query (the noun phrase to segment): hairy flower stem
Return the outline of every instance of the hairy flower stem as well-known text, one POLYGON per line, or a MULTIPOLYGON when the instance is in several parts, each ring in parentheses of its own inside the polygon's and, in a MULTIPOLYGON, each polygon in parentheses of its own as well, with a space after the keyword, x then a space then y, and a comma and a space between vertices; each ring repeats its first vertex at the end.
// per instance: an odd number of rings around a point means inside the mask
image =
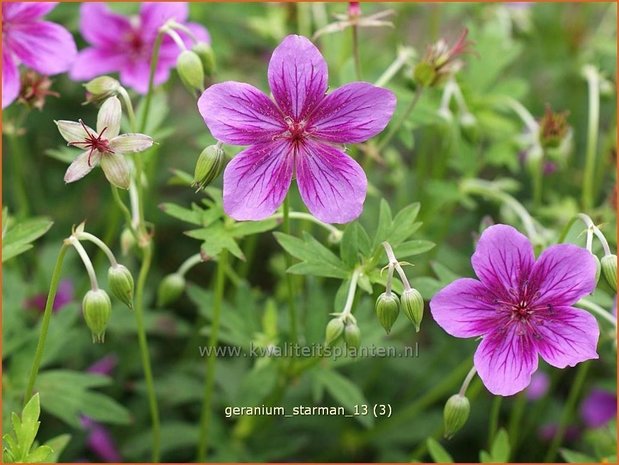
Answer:
POLYGON ((557 430, 548 449, 547 454, 544 459, 544 462, 549 463, 554 462, 558 449, 561 444, 568 426, 574 413, 579 398, 591 363, 586 362, 580 364, 577 370, 576 376, 571 386, 565 406, 564 406, 557 430))
POLYGON ((384 87, 396 74, 406 63, 409 60, 414 56, 414 51, 410 48, 406 47, 405 49, 404 47, 399 50, 396 58, 383 73, 375 82, 375 86, 380 87, 384 87))
POLYGON ((110 262, 110 265, 115 266, 117 265, 117 261, 113 253, 107 245, 101 240, 97 237, 89 233, 85 232, 81 232, 76 234, 77 240, 86 240, 92 242, 104 252, 110 262))
POLYGON ((199 264, 204 262, 203 256, 199 253, 194 255, 193 255, 186 259, 180 266, 177 272, 179 275, 184 276, 190 269, 199 264))
POLYGON ((495 396, 492 403, 489 419, 488 436, 488 447, 490 451, 495 438, 498 427, 500 411, 503 397, 501 396, 495 396))
POLYGON ((584 72, 588 85, 589 111, 586 153, 583 180, 582 197, 581 201, 582 205, 585 210, 590 210, 593 206, 595 199, 595 189, 594 182, 596 158, 599 130, 600 102, 600 80, 598 71, 592 66, 586 66, 584 72))
POLYGON ((380 141, 377 147, 377 151, 380 153, 388 144, 409 117, 412 112, 416 106, 420 98, 423 93, 424 87, 419 87, 409 105, 405 110, 401 118, 393 125, 391 125, 390 129, 386 136, 380 141))
POLYGON ((49 290, 42 320, 41 329, 30 374, 28 380, 23 402, 25 407, 27 402, 31 399, 34 387, 43 355, 50 322, 53 311, 53 306, 61 276, 62 266, 69 244, 63 243, 57 258, 53 271, 49 290))
POLYGON ((467 391, 470 384, 477 372, 476 368, 477 367, 473 366, 468 373, 462 384, 458 394, 461 396, 465 396, 467 391))
MULTIPOLYGON (((341 230, 331 224, 325 223, 319 220, 312 215, 307 213, 301 212, 289 211, 288 216, 289 219, 307 220, 316 224, 320 226, 329 231, 335 243, 339 242, 343 234, 341 230)), ((270 217, 265 219, 265 221, 271 219, 283 219, 284 213, 276 213, 270 217)))
POLYGON ((588 230, 588 235, 590 231, 597 237, 601 244, 604 252, 605 256, 612 254, 609 244, 606 238, 600 229, 596 226, 591 218, 587 215, 583 213, 580 213, 570 219, 563 229, 558 239, 558 243, 563 243, 567 237, 572 227, 576 222, 580 220, 584 223, 588 230))
POLYGON ((160 30, 157 35, 153 48, 149 77, 148 90, 143 103, 144 106, 140 124, 140 132, 143 133, 146 129, 152 98, 154 83, 154 78, 159 57, 159 53, 165 32, 160 30))
POLYGON ((604 309, 598 305, 586 299, 582 299, 577 302, 574 305, 589 311, 609 323, 616 328, 617 326, 617 322, 616 318, 612 316, 612 314, 608 312, 604 309))
POLYGON ((98 290, 99 288, 97 280, 95 271, 91 261, 87 253, 79 241, 75 236, 72 236, 66 240, 66 243, 73 246, 79 255, 85 267, 90 280, 92 290, 98 290))
POLYGON ((197 455, 197 461, 203 463, 206 461, 208 445, 209 431, 209 425, 211 414, 211 405, 215 379, 216 357, 215 351, 218 344, 221 312, 225 287, 225 283, 227 262, 227 250, 220 252, 217 268, 213 309, 209 340, 209 345, 210 351, 207 355, 206 362, 206 377, 200 422, 200 431, 197 455))
MULTIPOLYGON (((295 344, 298 340, 297 325, 297 317, 294 296, 294 284, 292 275, 287 271, 292 265, 292 261, 290 255, 284 251, 286 263, 286 272, 285 270, 286 277, 288 300, 288 305, 290 325, 290 334, 291 342, 295 344)), ((286 197, 283 204, 283 229, 285 234, 290 234, 290 217, 289 198, 286 197)))
POLYGON ((395 256, 392 246, 386 241, 382 243, 388 258, 389 262, 389 266, 395 269, 398 274, 403 285, 405 292, 411 289, 410 283, 400 263, 395 256))
POLYGON ((359 278, 362 273, 362 268, 355 268, 353 273, 351 279, 344 308, 340 315, 342 319, 352 314, 352 310, 354 301, 359 278))

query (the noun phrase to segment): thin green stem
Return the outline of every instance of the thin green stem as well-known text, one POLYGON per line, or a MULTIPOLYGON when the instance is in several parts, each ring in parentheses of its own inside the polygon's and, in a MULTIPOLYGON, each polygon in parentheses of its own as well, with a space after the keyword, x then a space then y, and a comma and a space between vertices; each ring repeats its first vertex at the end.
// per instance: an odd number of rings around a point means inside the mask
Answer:
POLYGON ((358 33, 358 26, 354 23, 351 28, 352 34, 352 43, 354 63, 355 69, 355 73, 357 80, 361 81, 362 79, 360 52, 358 33))
POLYGON ((347 297, 343 311, 341 312, 341 316, 345 317, 352 314, 352 309, 359 278, 363 271, 359 268, 355 268, 352 276, 347 295, 347 297))
MULTIPOLYGON (((322 227, 331 233, 333 241, 338 243, 344 233, 341 230, 331 224, 325 223, 319 220, 312 215, 304 212, 300 212, 288 211, 288 219, 293 219, 304 220, 312 222, 322 227)), ((266 219, 283 219, 285 213, 277 213, 266 219)))
POLYGON ((577 370, 576 376, 570 389, 566 403, 561 416, 557 430, 549 447, 544 462, 549 463, 554 462, 558 449, 561 444, 568 426, 574 413, 577 402, 582 390, 590 365, 590 363, 586 362, 580 364, 577 370))
POLYGON ((200 431, 197 458, 197 462, 204 463, 206 460, 208 447, 209 431, 209 423, 211 415, 211 408, 215 377, 216 359, 216 349, 218 342, 221 312, 225 286, 227 259, 227 251, 223 250, 220 254, 217 266, 217 272, 215 286, 215 293, 209 341, 209 350, 206 360, 206 377, 200 423, 200 431))
POLYGON ((589 101, 588 114, 589 112, 585 165, 583 178, 582 199, 582 205, 585 211, 589 210, 593 207, 594 199, 594 180, 599 129, 600 101, 600 82, 598 70, 591 66, 586 66, 584 72, 588 86, 588 97, 589 101))
MULTIPOLYGON (((292 276, 286 269, 286 277, 288 300, 288 305, 291 342, 296 343, 298 339, 297 322, 297 316, 294 295, 294 285, 292 276)), ((285 234, 290 234, 290 215, 289 198, 286 197, 283 204, 283 229, 285 234)), ((289 269, 292 265, 292 261, 290 255, 285 252, 286 268, 289 269)))
POLYGON ((95 271, 89 256, 84 248, 79 241, 75 236, 72 236, 66 241, 73 246, 82 260, 85 267, 90 280, 92 290, 98 290, 99 288, 97 280, 95 271))
POLYGON ((526 393, 520 392, 512 404, 508 428, 508 435, 511 444, 512 452, 516 449, 518 443, 520 428, 527 400, 526 393))
POLYGON ((137 127, 137 121, 131 100, 125 88, 121 86, 118 91, 124 103, 126 108, 131 129, 131 131, 135 133, 138 132, 137 127))
POLYGON ((30 213, 30 207, 28 197, 26 190, 26 174, 23 166, 23 162, 25 155, 17 132, 18 128, 15 128, 13 133, 8 134, 9 143, 13 165, 14 172, 12 174, 14 191, 18 212, 18 216, 21 218, 27 217, 30 213))
POLYGON ((595 303, 583 298, 577 302, 576 302, 575 306, 577 306, 593 313, 606 321, 616 328, 617 326, 617 320, 607 311, 595 303))
POLYGON ((154 83, 154 78, 159 58, 159 54, 164 34, 164 32, 160 30, 157 34, 153 49, 150 67, 148 90, 144 100, 144 106, 140 126, 140 132, 143 133, 146 129, 152 98, 154 83))
POLYGON ((150 360, 148 345, 144 321, 144 290, 146 281, 152 261, 152 247, 150 243, 142 248, 143 252, 142 262, 136 286, 135 307, 135 314, 139 345, 147 392, 150 412, 152 423, 153 446, 152 451, 152 462, 158 462, 160 455, 160 426, 159 413, 150 360))
POLYGON ((423 93, 424 87, 419 87, 414 97, 408 106, 405 110, 401 118, 394 124, 390 128, 387 134, 379 143, 376 150, 380 153, 388 144, 409 117, 412 112, 416 106, 420 98, 423 93))
POLYGON ((113 198, 120 211, 121 211, 125 219, 126 225, 129 229, 137 243, 137 235, 134 228, 131 211, 129 209, 125 204, 120 197, 119 190, 118 188, 110 184, 112 192, 113 198))
POLYGON ((177 272, 179 275, 184 276, 190 269, 199 264, 204 262, 203 256, 199 253, 194 255, 193 255, 186 259, 180 266, 177 272))
POLYGON ((403 47, 399 50, 396 58, 376 81, 374 86, 380 87, 384 87, 396 74, 404 65, 409 60, 414 56, 414 50, 408 47, 403 47))
POLYGON ((476 368, 477 367, 473 366, 468 373, 460 388, 459 393, 460 396, 465 396, 467 391, 470 384, 477 372, 476 368))
POLYGON ((488 448, 491 448, 495 438, 498 427, 500 410, 502 402, 503 396, 496 396, 493 400, 489 418, 488 437, 488 448))
POLYGON ((49 290, 42 320, 41 329, 30 374, 27 385, 24 398, 24 405, 29 401, 32 396, 33 391, 40 366, 43 357, 46 340, 53 310, 53 306, 61 276, 63 261, 70 244, 64 243, 61 248, 56 261, 53 271, 49 290))
POLYGON ((544 159, 542 155, 535 164, 533 176, 533 207, 537 210, 542 206, 543 192, 543 171, 544 159))
POLYGON ((85 232, 76 233, 76 237, 80 240, 87 240, 93 243, 103 251, 108 258, 112 266, 117 266, 117 261, 113 253, 107 245, 100 239, 92 234, 85 232))

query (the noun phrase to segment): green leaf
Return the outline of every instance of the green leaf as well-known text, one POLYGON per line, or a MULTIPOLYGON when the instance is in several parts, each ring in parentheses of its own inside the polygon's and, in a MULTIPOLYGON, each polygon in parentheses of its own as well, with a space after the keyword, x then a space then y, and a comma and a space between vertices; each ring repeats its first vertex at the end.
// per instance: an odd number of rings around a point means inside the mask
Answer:
POLYGON ((271 392, 276 388, 279 377, 277 363, 272 363, 256 364, 252 370, 244 376, 239 390, 237 394, 237 404, 247 406, 256 406, 262 403, 271 392))
POLYGON ((49 457, 53 455, 53 450, 48 446, 44 445, 40 446, 33 451, 28 454, 24 461, 26 463, 50 463, 49 457))
MULTIPOLYGON (((334 370, 320 370, 315 373, 318 379, 325 389, 338 403, 344 407, 349 414, 353 414, 356 405, 369 405, 369 403, 360 389, 352 382, 334 370)), ((364 426, 368 428, 374 424, 374 418, 371 413, 367 415, 356 415, 355 418, 364 426)))
POLYGON ((343 262, 350 267, 354 267, 358 260, 359 248, 359 231, 360 227, 358 223, 355 222, 348 225, 345 229, 340 242, 340 256, 343 262))
POLYGON ((400 244, 394 247, 394 253, 397 258, 401 260, 408 257, 421 254, 426 252, 432 249, 435 245, 433 242, 425 240, 412 240, 400 244))
POLYGON ((568 449, 562 448, 559 452, 566 462, 571 463, 596 463, 599 461, 594 458, 582 453, 568 449))
POLYGON ((160 209, 165 213, 173 217, 178 219, 189 223, 198 225, 202 225, 202 212, 194 205, 192 205, 192 209, 185 208, 180 206, 173 203, 164 203, 160 205, 160 209))
POLYGON ((49 440, 45 444, 45 446, 48 446, 52 451, 50 455, 47 459, 48 462, 54 463, 59 461, 59 457, 62 453, 71 439, 71 435, 67 434, 63 434, 49 440))
POLYGON ((386 240, 389 240, 388 234, 392 226, 392 214, 389 205, 385 199, 381 199, 380 208, 379 218, 376 232, 374 240, 373 247, 375 248, 381 244, 386 240))
POLYGON ((387 239, 393 247, 398 245, 412 235, 421 225, 421 223, 415 223, 415 219, 416 219, 420 209, 420 203, 414 203, 402 209, 395 217, 389 230, 387 239))
POLYGON ((265 232, 273 229, 278 226, 279 222, 275 219, 270 219, 266 220, 258 221, 253 221, 237 222, 232 225, 230 229, 233 237, 238 239, 249 235, 265 232))
POLYGON ((2 251, 2 263, 32 248, 32 243, 47 232, 51 227, 53 222, 46 218, 33 218, 17 223, 3 232, 2 251))
POLYGON ((504 463, 508 462, 510 453, 510 447, 508 435, 505 429, 501 428, 498 432, 496 436, 492 445, 490 453, 494 462, 504 463))
POLYGON ((432 459, 436 463, 454 463, 454 461, 450 454, 446 451, 440 443, 431 437, 427 439, 427 443, 428 451, 432 459))
POLYGON ((287 270, 292 273, 337 278, 345 278, 350 274, 344 263, 332 252, 320 243, 307 232, 304 233, 303 240, 280 232, 275 232, 274 235, 279 244, 283 247, 285 251, 302 262, 294 265, 287 270))

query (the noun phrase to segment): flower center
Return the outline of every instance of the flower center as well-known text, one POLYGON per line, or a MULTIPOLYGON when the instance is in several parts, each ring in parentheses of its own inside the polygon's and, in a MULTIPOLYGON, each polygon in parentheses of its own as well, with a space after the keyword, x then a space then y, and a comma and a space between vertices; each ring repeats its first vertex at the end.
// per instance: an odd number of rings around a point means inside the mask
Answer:
POLYGON ((294 142, 299 142, 305 137, 306 133, 305 126, 306 128, 306 121, 304 120, 298 122, 294 120, 294 119, 290 117, 286 117, 285 121, 288 127, 285 135, 289 138, 294 142))
POLYGON ((103 138, 103 135, 108 128, 104 127, 99 135, 90 132, 81 119, 79 121, 87 135, 83 140, 79 141, 69 142, 69 146, 77 146, 89 150, 88 161, 88 165, 91 166, 91 157, 96 150, 102 154, 109 153, 114 153, 109 144, 109 140, 103 138))

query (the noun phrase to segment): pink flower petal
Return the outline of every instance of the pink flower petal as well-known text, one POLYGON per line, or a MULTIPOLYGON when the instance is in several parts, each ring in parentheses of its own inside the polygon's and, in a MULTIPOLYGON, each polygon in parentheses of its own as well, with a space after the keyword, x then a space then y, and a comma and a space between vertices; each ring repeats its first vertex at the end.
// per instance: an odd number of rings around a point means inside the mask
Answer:
POLYGON ((272 101, 263 92, 248 84, 230 81, 210 86, 198 100, 198 108, 206 124, 214 137, 219 140, 228 144, 245 145, 270 142, 274 136, 283 133, 286 129, 281 113, 272 101))
POLYGON ((528 277, 534 262, 533 248, 529 240, 514 228, 506 225, 495 225, 486 229, 482 234, 471 260, 474 269, 477 275, 487 288, 492 289, 504 300, 510 300, 510 292, 519 288, 523 281, 528 277))
POLYGON ((65 173, 64 180, 67 183, 72 183, 82 178, 90 172, 99 162, 101 158, 101 154, 97 151, 93 151, 92 156, 89 156, 90 151, 86 151, 79 155, 70 165, 65 173))
POLYGON ((541 316, 541 323, 536 326, 536 336, 534 340, 539 353, 546 362, 558 368, 564 368, 568 366, 574 366, 582 361, 599 358, 596 350, 600 332, 598 323, 592 315, 585 311, 566 306, 559 306, 546 311, 541 316))
MULTIPOLYGON (((189 28, 197 40, 201 42, 211 43, 210 35, 208 31, 205 27, 200 24, 196 23, 191 23, 191 22, 184 25, 189 28)), ((180 33, 182 38, 187 39, 189 36, 181 31, 180 33)), ((186 44, 190 49, 194 42, 188 42, 186 40, 186 44)))
POLYGON ((324 97, 327 89, 328 77, 327 65, 319 50, 306 37, 295 35, 288 35, 273 52, 268 69, 268 80, 271 90, 276 102, 285 115, 299 121, 306 117, 324 97))
POLYGON ((18 96, 20 88, 20 79, 18 67, 7 48, 6 46, 2 51, 2 108, 4 108, 11 104, 18 96))
POLYGON ((462 278, 455 281, 444 288, 433 297, 430 302, 430 307, 433 318, 450 335, 463 338, 476 337, 489 333, 501 323, 501 317, 493 301, 493 296, 481 282, 470 278, 462 278))
POLYGON ((84 2, 80 9, 80 31, 85 40, 91 44, 100 47, 113 48, 122 51, 122 49, 119 45, 132 30, 131 24, 128 18, 121 15, 110 10, 105 3, 93 2, 84 2))
POLYGON ((121 53, 112 51, 105 49, 94 48, 90 47, 80 51, 70 71, 70 77, 74 80, 88 80, 95 77, 115 72, 121 69, 126 60, 125 56, 121 53))
MULTIPOLYGON (((130 87, 140 94, 146 94, 148 90, 149 77, 150 71, 150 61, 140 61, 126 62, 121 69, 119 78, 123 85, 130 87)), ((170 71, 170 66, 159 61, 154 78, 154 85, 159 85, 167 81, 169 77, 170 71)))
POLYGON ((307 139, 299 146, 296 156, 296 168, 297 180, 301 197, 312 214, 321 221, 328 223, 346 223, 354 220, 361 214, 367 190, 367 178, 359 164, 350 157, 334 147, 307 139))
POLYGON ((170 19, 175 19, 178 23, 183 23, 187 20, 189 12, 187 3, 183 2, 146 2, 141 5, 140 11, 141 29, 145 34, 155 36, 162 25, 170 19))
POLYGON ((251 146, 238 154, 227 166, 224 173, 223 198, 225 213, 237 220, 260 220, 272 215, 282 203, 290 186, 293 170, 293 147, 288 141, 279 140, 268 143, 251 146))
POLYGON ((555 305, 570 305, 585 296, 593 292, 596 286, 596 263, 590 252, 583 248, 570 244, 558 244, 548 248, 540 255, 531 272, 530 282, 537 285, 539 296, 535 301, 536 305, 550 304, 555 305))
POLYGON ((379 133, 386 127, 392 116, 396 105, 396 97, 391 91, 362 82, 355 82, 344 86, 327 95, 314 111, 309 118, 309 130, 313 136, 335 143, 351 143, 362 142, 369 139, 379 133))
POLYGON ((2 16, 4 21, 8 23, 25 22, 37 20, 48 13, 56 7, 58 2, 2 2, 2 16))
POLYGON ((29 23, 11 25, 10 33, 5 35, 5 46, 11 50, 24 64, 42 74, 49 75, 57 74, 69 70, 77 55, 77 49, 72 36, 66 29, 54 23, 43 21, 37 21, 29 23))
POLYGON ((521 391, 529 385, 532 373, 537 369, 538 359, 534 344, 527 334, 519 334, 517 330, 495 331, 484 338, 477 349, 474 358, 474 364, 483 383, 490 392, 496 395, 509 396, 521 391))

